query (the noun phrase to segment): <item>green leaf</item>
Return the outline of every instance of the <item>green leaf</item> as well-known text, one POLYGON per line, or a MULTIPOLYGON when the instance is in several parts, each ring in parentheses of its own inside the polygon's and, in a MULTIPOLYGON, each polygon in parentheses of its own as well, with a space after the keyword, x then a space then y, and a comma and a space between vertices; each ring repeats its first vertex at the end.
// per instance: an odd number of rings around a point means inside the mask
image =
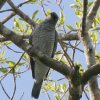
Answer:
POLYGON ((34 3, 35 2, 38 0, 29 0, 29 1, 34 3))
POLYGON ((76 27, 79 28, 80 28, 80 22, 76 21, 76 27))
POLYGON ((81 7, 82 5, 82 4, 81 0, 75 0, 77 4, 78 3, 81 7))
POLYGON ((3 73, 7 73, 8 72, 7 68, 0 68, 0 71, 3 73))
POLYGON ((94 43, 97 43, 98 37, 97 31, 96 33, 95 31, 92 35, 92 39, 94 43))
POLYGON ((64 15, 62 11, 60 11, 60 18, 58 22, 58 27, 62 25, 64 23, 65 19, 64 15))
POLYGON ((70 7, 73 8, 78 8, 76 9, 80 8, 79 5, 75 4, 71 4, 70 7))
POLYGON ((100 24, 98 23, 100 23, 100 18, 95 18, 96 23, 100 24))
POLYGON ((75 61, 75 66, 78 65, 78 61, 75 61))
POLYGON ((8 46, 9 45, 13 42, 11 41, 7 41, 5 44, 8 46))
POLYGON ((69 30, 73 30, 74 29, 71 25, 67 24, 66 26, 69 30))
POLYGON ((18 22, 20 20, 18 18, 14 18, 14 22, 18 22))
POLYGON ((51 90, 51 82, 49 82, 44 85, 43 86, 47 89, 51 90))
POLYGON ((0 55, 2 55, 2 58, 5 54, 5 51, 3 50, 0 55))
POLYGON ((81 1, 79 0, 75 0, 77 3, 81 1))
POLYGON ((64 93, 64 91, 63 84, 60 84, 59 86, 60 92, 64 93))
POLYGON ((67 61, 63 58, 62 57, 60 61, 65 64, 67 64, 67 61))
POLYGON ((92 2, 88 2, 88 5, 89 7, 92 6, 93 2, 92 0, 92 2))
POLYGON ((78 8, 77 10, 76 8, 75 13, 80 19, 82 17, 82 13, 81 10, 80 12, 78 8))
POLYGON ((96 63, 99 63, 100 61, 100 52, 97 52, 95 53, 96 63))
POLYGON ((46 13, 47 16, 50 15, 51 11, 49 8, 46 13))
POLYGON ((81 68, 79 69, 79 73, 82 75, 84 72, 85 71, 81 68))
POLYGON ((64 53, 60 50, 58 50, 58 52, 57 50, 55 54, 62 54, 64 53))
POLYGON ((24 62, 25 61, 29 60, 29 55, 25 53, 23 57, 24 62))
POLYGON ((33 13, 32 18, 33 19, 34 19, 38 13, 40 11, 38 10, 37 10, 33 13))
POLYGON ((32 33, 32 30, 27 30, 27 33, 30 34, 32 33))
POLYGON ((56 99, 57 100, 61 100, 59 95, 57 94, 55 95, 56 99))
POLYGON ((14 23, 16 26, 20 26, 18 25, 19 23, 19 19, 18 18, 14 18, 14 23))
POLYGON ((37 20, 36 18, 36 21, 37 23, 41 23, 43 20, 38 18, 37 20))
POLYGON ((50 90, 55 91, 55 86, 51 86, 50 89, 50 90))
POLYGON ((20 62, 22 63, 18 63, 17 66, 21 66, 25 64, 25 62, 20 62))
POLYGON ((6 62, 9 66, 10 67, 14 67, 15 66, 15 62, 11 61, 6 61, 6 62))
POLYGON ((99 31, 100 29, 100 27, 95 27, 91 30, 94 31, 99 31))

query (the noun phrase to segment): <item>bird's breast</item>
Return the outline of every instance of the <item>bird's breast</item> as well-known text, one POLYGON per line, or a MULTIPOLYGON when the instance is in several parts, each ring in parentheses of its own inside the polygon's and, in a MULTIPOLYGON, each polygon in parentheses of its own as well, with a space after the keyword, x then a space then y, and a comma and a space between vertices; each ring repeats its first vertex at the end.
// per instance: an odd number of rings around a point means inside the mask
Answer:
POLYGON ((54 45, 55 37, 55 31, 49 30, 50 31, 46 30, 41 30, 35 34, 34 35, 32 41, 33 39, 33 43, 34 47, 35 47, 44 53, 51 56, 52 54, 53 49, 54 45))

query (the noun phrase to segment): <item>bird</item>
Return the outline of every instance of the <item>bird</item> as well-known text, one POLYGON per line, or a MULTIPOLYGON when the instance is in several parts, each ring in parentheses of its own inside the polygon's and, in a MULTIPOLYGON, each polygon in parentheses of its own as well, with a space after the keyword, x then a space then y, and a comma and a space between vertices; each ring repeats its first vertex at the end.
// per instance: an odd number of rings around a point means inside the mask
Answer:
MULTIPOLYGON (((46 18, 44 21, 37 25, 37 26, 33 31, 31 35, 30 34, 29 42, 33 47, 40 51, 47 56, 53 58, 57 47, 57 43, 58 37, 57 32, 55 28, 56 25, 58 20, 58 16, 55 12, 51 12, 46 18)), ((39 60, 39 59, 34 57, 30 57, 30 62, 32 73, 33 80, 34 78, 35 80, 32 90, 32 95, 31 93, 32 97, 35 97, 33 98, 38 99, 40 93, 41 87, 43 82, 46 78, 50 69, 49 67, 45 65, 40 61, 39 60)))

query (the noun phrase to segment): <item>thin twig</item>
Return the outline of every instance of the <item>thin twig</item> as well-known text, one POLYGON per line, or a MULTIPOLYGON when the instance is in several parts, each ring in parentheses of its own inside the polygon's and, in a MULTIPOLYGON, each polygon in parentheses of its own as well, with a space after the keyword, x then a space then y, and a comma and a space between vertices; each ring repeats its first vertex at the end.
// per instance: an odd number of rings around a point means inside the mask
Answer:
POLYGON ((60 81, 66 79, 65 77, 63 78, 61 78, 56 81, 60 81))
POLYGON ((51 100, 51 99, 47 91, 48 90, 44 88, 45 91, 47 95, 49 100, 51 100))
POLYGON ((60 40, 59 42, 61 47, 67 60, 68 62, 71 67, 74 67, 74 64, 69 56, 66 52, 66 51, 63 46, 63 44, 60 40))
POLYGON ((71 47, 68 48, 72 47, 70 48, 74 48, 78 50, 83 53, 84 53, 84 51, 72 45, 65 42, 63 42, 67 45, 71 47))
MULTIPOLYGON (((16 7, 20 8, 19 7, 23 6, 23 5, 28 3, 29 2, 31 1, 26 1, 21 3, 16 7)), ((0 13, 11 11, 13 11, 13 9, 8 9, 0 11, 0 13)))
POLYGON ((14 73, 18 75, 19 74, 21 74, 27 72, 29 69, 28 67, 25 71, 19 72, 14 73))
POLYGON ((13 94, 11 98, 11 100, 13 100, 16 90, 16 77, 14 72, 14 68, 13 70, 13 74, 14 84, 14 90, 13 94))
POLYGON ((90 100, 85 90, 84 91, 85 95, 87 99, 88 100, 90 100))
POLYGON ((23 94, 21 96, 20 100, 22 100, 22 99, 24 95, 24 91, 23 94))
POLYGON ((12 48, 6 45, 7 48, 12 51, 16 53, 24 53, 22 52, 13 50, 12 48))
MULTIPOLYGON (((2 24, 6 23, 6 22, 16 15, 16 13, 12 12, 10 15, 5 18, 2 22, 2 24)), ((22 3, 17 6, 18 8, 22 6, 24 4, 28 3, 30 1, 26 1, 22 3)))
POLYGON ((0 80, 0 82, 2 89, 8 98, 9 100, 10 98, 10 97, 3 86, 1 82, 0 80))
POLYGON ((11 14, 4 19, 3 18, 2 24, 6 23, 8 21, 17 14, 13 12, 11 14))
POLYGON ((17 62, 12 69, 11 69, 5 74, 1 76, 0 77, 1 78, 3 79, 0 80, 1 82, 8 74, 9 73, 14 69, 21 60, 25 53, 25 51, 21 56, 19 60, 17 62), (4 78, 2 78, 2 77, 3 77, 4 78))
POLYGON ((14 5, 14 3, 10 0, 7 1, 9 5, 13 8, 14 12, 20 16, 22 18, 28 23, 34 27, 36 27, 37 23, 35 22, 31 19, 29 19, 31 18, 19 9, 18 8, 18 7, 14 5))
POLYGON ((47 16, 43 3, 43 1, 41 1, 41 6, 45 15, 46 16, 47 16))
POLYGON ((69 86, 61 98, 61 100, 62 100, 64 96, 65 96, 69 89, 69 86))
POLYGON ((73 46, 76 47, 71 49, 73 49, 72 58, 73 63, 74 61, 75 54, 77 43, 77 41, 75 41, 75 45, 73 46))

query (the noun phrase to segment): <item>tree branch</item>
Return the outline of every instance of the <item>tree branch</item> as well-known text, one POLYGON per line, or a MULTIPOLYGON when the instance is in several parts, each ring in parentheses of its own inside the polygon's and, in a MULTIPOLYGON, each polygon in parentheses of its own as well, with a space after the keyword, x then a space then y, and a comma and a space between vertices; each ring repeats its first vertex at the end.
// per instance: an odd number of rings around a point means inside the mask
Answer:
MULTIPOLYGON (((30 35, 20 35, 16 34, 19 36, 23 39, 29 39, 30 35)), ((0 42, 10 41, 10 40, 4 37, 2 37, 1 39, 0 37, 0 42)))
POLYGON ((82 84, 84 84, 84 85, 94 76, 100 74, 100 63, 96 64, 90 67, 82 76, 82 84))
POLYGON ((9 100, 10 98, 10 97, 4 87, 1 81, 0 82, 2 89, 8 98, 9 100))
MULTIPOLYGON (((25 4, 29 3, 31 1, 26 1, 21 3, 17 6, 18 8, 24 5, 25 4)), ((0 13, 11 11, 13 11, 13 9, 8 9, 0 11, 0 13)))
MULTIPOLYGON (((86 24, 85 28, 86 26, 85 30, 82 30, 85 32, 83 36, 82 34, 84 33, 81 34, 81 39, 83 46, 86 59, 86 64, 87 62, 88 68, 89 68, 96 63, 95 58, 95 53, 91 39, 88 33, 88 31, 91 27, 92 26, 93 20, 96 15, 98 9, 100 5, 100 0, 95 0, 94 4, 93 5, 93 6, 90 11, 87 15, 88 15, 86 19, 86 24)), ((91 97, 90 95, 91 99, 92 100, 96 100, 94 99, 99 100, 100 98, 100 94, 98 85, 97 81, 97 77, 95 76, 93 77, 89 80, 89 86, 90 92, 89 90, 91 97)), ((86 2, 86 0, 83 1, 86 2)), ((86 6, 85 4, 84 7, 86 6)))
MULTIPOLYGON (((5 23, 14 16, 17 14, 13 12, 3 20, 2 23, 3 25, 5 23)), ((23 5, 28 3, 29 2, 31 1, 26 1, 21 3, 16 7, 20 8, 19 7, 23 6, 23 5)), ((12 9, 8 9, 8 10, 12 11, 12 9)), ((3 12, 2 10, 1 12, 3 12)))
POLYGON ((0 10, 6 2, 8 0, 0 0, 0 10))
MULTIPOLYGON (((61 40, 66 41, 73 40, 71 41, 75 40, 79 40, 79 38, 77 34, 78 33, 66 34, 62 33, 58 33, 58 39, 61 40)), ((29 36, 31 35, 18 35, 23 39, 29 39, 29 36)), ((7 39, 4 37, 2 38, 0 38, 0 42, 10 41, 8 40, 10 39, 7 39)), ((3 23, 2 22, 2 24, 3 24, 3 23)), ((82 50, 82 52, 83 52, 83 51, 82 50)))
POLYGON ((9 20, 14 16, 17 14, 13 12, 3 20, 2 23, 3 24, 7 22, 9 20))
POLYGON ((93 5, 88 14, 87 15, 87 24, 86 22, 87 25, 86 30, 88 31, 92 26, 93 20, 95 17, 99 8, 100 4, 100 0, 95 0, 93 5))
POLYGON ((30 17, 28 16, 19 9, 18 10, 18 6, 17 8, 11 0, 9 0, 7 1, 9 5, 13 8, 14 12, 20 16, 22 18, 28 23, 34 27, 36 27, 37 23, 35 23, 32 19, 28 18, 30 17))
POLYGON ((73 33, 69 34, 59 33, 58 35, 58 39, 61 40, 79 40, 79 37, 77 33, 75 33, 71 34, 73 33))
POLYGON ((1 22, 0 24, 0 34, 2 35, 13 42, 14 43, 19 47, 29 54, 31 56, 38 57, 38 58, 41 62, 45 64, 49 67, 52 68, 57 71, 66 76, 71 77, 71 75, 73 71, 70 67, 65 64, 61 63, 63 62, 58 62, 58 61, 48 57, 48 56, 45 55, 41 52, 37 50, 24 40, 22 39, 23 38, 17 35, 12 31, 11 31, 3 25, 2 24, 1 22))
POLYGON ((87 33, 85 32, 86 30, 86 23, 87 11, 88 0, 84 0, 83 3, 84 8, 83 11, 82 26, 82 31, 81 36, 85 36, 83 35, 87 33))
POLYGON ((4 42, 9 40, 7 39, 3 37, 4 38, 0 38, 0 42, 4 42))

